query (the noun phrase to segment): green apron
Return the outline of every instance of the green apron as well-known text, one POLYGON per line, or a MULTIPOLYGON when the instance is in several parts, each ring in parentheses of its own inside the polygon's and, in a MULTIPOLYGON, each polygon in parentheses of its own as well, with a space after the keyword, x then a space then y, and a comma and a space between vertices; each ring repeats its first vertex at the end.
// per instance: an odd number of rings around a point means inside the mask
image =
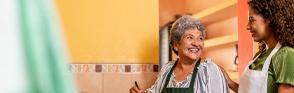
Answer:
POLYGON ((190 84, 189 88, 167 88, 167 86, 170 80, 170 78, 173 72, 174 68, 175 68, 178 61, 177 60, 168 74, 166 78, 165 84, 163 88, 161 93, 194 93, 194 84, 196 75, 198 71, 198 67, 200 64, 201 59, 199 59, 195 65, 193 72, 193 73, 190 84))

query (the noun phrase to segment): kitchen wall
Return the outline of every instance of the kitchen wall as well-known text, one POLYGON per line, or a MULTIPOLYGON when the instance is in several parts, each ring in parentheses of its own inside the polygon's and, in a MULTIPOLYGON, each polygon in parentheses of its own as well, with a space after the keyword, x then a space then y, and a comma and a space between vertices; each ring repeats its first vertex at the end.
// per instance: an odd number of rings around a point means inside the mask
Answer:
POLYGON ((115 63, 132 63, 136 64, 147 63, 158 63, 159 59, 159 37, 158 33, 159 29, 159 19, 158 0, 56 0, 56 1, 63 27, 71 57, 72 63, 108 63, 106 64, 115 63))
POLYGON ((67 42, 67 46, 70 52, 71 60, 71 64, 70 69, 75 77, 76 83, 80 93, 128 93, 129 89, 134 85, 134 81, 138 82, 140 87, 145 89, 151 86, 154 82, 158 73, 159 51, 159 19, 158 0, 56 0, 56 4, 59 12, 62 25, 67 42))

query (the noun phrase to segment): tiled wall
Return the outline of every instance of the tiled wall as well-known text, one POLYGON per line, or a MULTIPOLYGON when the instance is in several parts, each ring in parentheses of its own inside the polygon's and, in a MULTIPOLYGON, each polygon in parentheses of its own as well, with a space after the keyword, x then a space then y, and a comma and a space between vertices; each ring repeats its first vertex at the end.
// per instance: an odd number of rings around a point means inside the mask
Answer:
POLYGON ((129 93, 129 88, 130 88, 134 85, 134 81, 137 81, 140 87, 145 89, 150 87, 155 81, 157 77, 158 71, 159 68, 157 64, 71 64, 70 69, 73 73, 75 77, 76 83, 80 93, 129 93))

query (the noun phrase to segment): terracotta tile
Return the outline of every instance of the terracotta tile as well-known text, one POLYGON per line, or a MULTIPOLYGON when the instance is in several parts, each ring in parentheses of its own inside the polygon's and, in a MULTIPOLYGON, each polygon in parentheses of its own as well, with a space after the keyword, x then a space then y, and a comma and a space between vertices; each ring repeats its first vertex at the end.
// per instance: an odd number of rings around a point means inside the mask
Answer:
POLYGON ((140 88, 146 89, 149 88, 153 85, 157 78, 157 74, 159 73, 155 72, 147 72, 145 73, 133 73, 132 76, 132 82, 137 81, 140 88))
POLYGON ((103 83, 103 92, 101 93, 129 93, 129 87, 130 89, 133 85, 133 82, 131 82, 132 76, 131 78, 131 74, 125 73, 104 73, 103 76, 103 80, 104 78, 103 83))
POLYGON ((129 65, 125 65, 125 72, 130 72, 131 70, 131 66, 129 65))
POLYGON ((80 72, 78 73, 74 73, 75 78, 77 86, 78 89, 80 93, 102 93, 103 89, 103 75, 101 73, 91 72, 80 72))
POLYGON ((153 72, 158 72, 159 68, 159 66, 157 65, 153 65, 153 72))
POLYGON ((98 64, 95 66, 95 71, 98 72, 102 72, 102 65, 98 64))

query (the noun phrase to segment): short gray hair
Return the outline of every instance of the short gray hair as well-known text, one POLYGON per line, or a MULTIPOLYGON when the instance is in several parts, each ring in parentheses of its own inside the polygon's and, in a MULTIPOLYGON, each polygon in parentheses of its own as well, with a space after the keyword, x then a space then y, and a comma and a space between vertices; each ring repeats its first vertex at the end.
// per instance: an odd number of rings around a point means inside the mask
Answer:
MULTIPOLYGON (((181 17, 174 22, 171 28, 170 33, 170 38, 171 42, 170 42, 171 44, 176 43, 177 43, 181 40, 182 36, 185 32, 185 31, 193 29, 195 29, 195 28, 201 32, 205 39, 205 29, 203 24, 197 19, 193 18, 194 17, 187 15, 185 15, 181 17)), ((173 51, 176 52, 177 55, 177 51, 173 51)))
POLYGON ((178 43, 181 39, 182 35, 186 32, 185 31, 193 29, 195 29, 195 28, 201 32, 204 37, 205 35, 205 30, 204 26, 199 20, 194 18, 191 16, 190 16, 187 15, 183 16, 176 20, 173 24, 170 31, 171 39, 172 44, 173 42, 177 42, 178 43))

